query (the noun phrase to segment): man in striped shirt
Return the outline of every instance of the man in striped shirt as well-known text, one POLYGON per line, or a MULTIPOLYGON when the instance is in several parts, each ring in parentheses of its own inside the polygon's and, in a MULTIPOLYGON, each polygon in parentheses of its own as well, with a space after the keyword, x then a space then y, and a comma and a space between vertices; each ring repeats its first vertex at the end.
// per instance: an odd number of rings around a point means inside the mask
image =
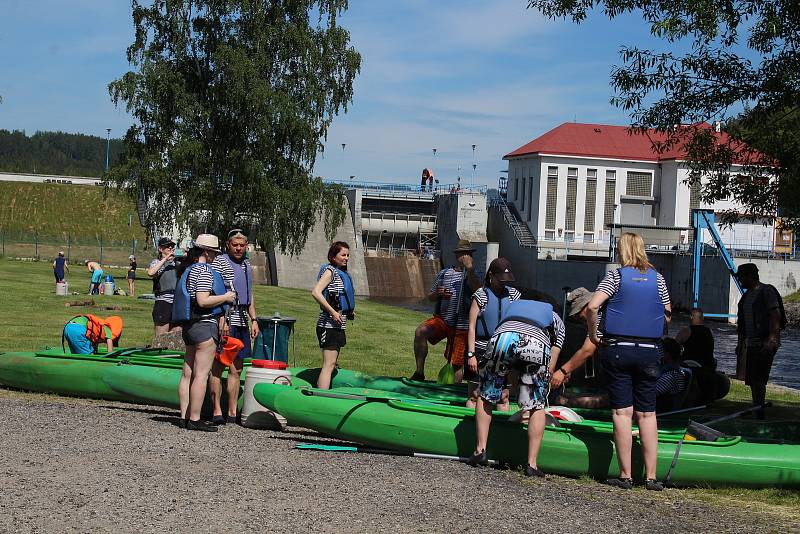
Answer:
POLYGON ((416 369, 411 380, 425 380, 424 367, 428 352, 428 343, 435 345, 443 339, 448 339, 444 357, 457 368, 455 381, 459 382, 463 374, 464 357, 466 352, 470 297, 481 285, 480 280, 474 271, 472 254, 476 251, 468 240, 460 240, 457 247, 453 252, 456 256, 456 265, 441 270, 435 279, 427 299, 437 304, 433 317, 420 324, 415 332, 414 346, 416 369))

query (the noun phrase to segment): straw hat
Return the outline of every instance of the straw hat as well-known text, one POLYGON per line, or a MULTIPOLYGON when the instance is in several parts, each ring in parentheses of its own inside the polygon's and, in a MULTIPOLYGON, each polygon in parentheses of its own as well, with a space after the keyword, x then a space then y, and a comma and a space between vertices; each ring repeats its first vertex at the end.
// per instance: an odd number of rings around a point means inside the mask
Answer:
POLYGON ((457 254, 460 253, 474 253, 477 249, 473 248, 470 241, 465 239, 459 240, 457 248, 453 252, 457 254))
POLYGON ((220 248, 219 241, 216 235, 210 234, 200 234, 194 241, 193 247, 197 248, 219 252, 220 252, 220 248))

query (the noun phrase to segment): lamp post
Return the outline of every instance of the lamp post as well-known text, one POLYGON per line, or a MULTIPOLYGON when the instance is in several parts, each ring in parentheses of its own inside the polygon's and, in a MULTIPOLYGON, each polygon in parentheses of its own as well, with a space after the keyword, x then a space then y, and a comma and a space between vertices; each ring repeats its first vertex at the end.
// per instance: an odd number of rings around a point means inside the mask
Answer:
POLYGON ((476 167, 475 158, 475 151, 477 146, 476 144, 472 144, 472 174, 471 185, 471 189, 474 189, 474 183, 476 167))
POLYGON ((106 158, 105 161, 105 173, 108 174, 109 170, 109 161, 110 139, 110 134, 111 128, 106 128, 107 134, 106 158))

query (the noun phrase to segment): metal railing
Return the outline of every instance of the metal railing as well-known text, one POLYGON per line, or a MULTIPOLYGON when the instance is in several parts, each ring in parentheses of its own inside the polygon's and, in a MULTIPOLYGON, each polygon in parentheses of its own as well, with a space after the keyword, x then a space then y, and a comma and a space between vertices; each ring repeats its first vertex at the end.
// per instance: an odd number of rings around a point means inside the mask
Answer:
POLYGON ((496 190, 490 190, 488 194, 488 207, 498 209, 506 224, 513 232, 520 246, 526 248, 535 248, 537 245, 536 237, 531 233, 529 228, 523 223, 513 214, 505 200, 496 190))
POLYGON ((102 236, 69 236, 62 238, 40 235, 36 233, 25 234, 0 230, 0 256, 13 258, 51 261, 57 256, 59 252, 63 252, 68 263, 80 263, 86 260, 97 261, 104 265, 128 266, 128 255, 135 255, 139 260, 140 265, 151 260, 155 252, 152 244, 147 240, 130 239, 132 240, 107 239, 102 236))
POLYGON ((378 191, 384 194, 406 194, 421 195, 425 197, 432 197, 437 194, 462 193, 486 193, 487 189, 486 185, 476 185, 473 187, 466 187, 458 183, 450 184, 442 184, 436 183, 431 187, 419 185, 378 182, 332 179, 325 179, 324 183, 336 184, 344 186, 347 188, 353 188, 371 191, 378 191))

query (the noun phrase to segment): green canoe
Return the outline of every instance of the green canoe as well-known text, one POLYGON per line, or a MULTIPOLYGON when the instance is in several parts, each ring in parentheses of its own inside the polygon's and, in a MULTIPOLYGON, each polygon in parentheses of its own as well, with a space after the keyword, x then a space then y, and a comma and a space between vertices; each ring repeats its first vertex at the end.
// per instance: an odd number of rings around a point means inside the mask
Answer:
POLYGON ((59 349, 49 349, 38 353, 22 352, 0 353, 0 386, 29 391, 53 393, 69 396, 84 397, 126 401, 132 399, 111 389, 103 379, 103 373, 123 363, 132 366, 141 366, 149 369, 160 368, 179 370, 182 363, 182 354, 175 351, 159 351, 157 356, 151 351, 144 349, 119 350, 117 355, 87 355, 65 354, 59 349))
MULTIPOLYGON (((293 425, 302 426, 339 438, 381 448, 465 457, 472 453, 475 441, 474 410, 420 400, 354 399, 331 398, 312 395, 317 390, 259 383, 254 390, 254 397, 264 406, 281 414, 293 425)), ((684 441, 671 481, 679 485, 723 485, 800 487, 800 445, 767 443, 730 436, 714 442, 684 441)), ((546 472, 572 476, 587 474, 600 479, 619 474, 614 450, 612 425, 608 422, 585 421, 546 428, 538 465, 546 472)), ((525 465, 527 447, 526 426, 508 421, 509 414, 496 411, 487 451, 490 459, 517 465, 525 465)), ((658 476, 665 477, 682 433, 661 431, 659 440, 658 476)), ((639 440, 634 440, 634 472, 641 477, 643 470, 639 440)))

